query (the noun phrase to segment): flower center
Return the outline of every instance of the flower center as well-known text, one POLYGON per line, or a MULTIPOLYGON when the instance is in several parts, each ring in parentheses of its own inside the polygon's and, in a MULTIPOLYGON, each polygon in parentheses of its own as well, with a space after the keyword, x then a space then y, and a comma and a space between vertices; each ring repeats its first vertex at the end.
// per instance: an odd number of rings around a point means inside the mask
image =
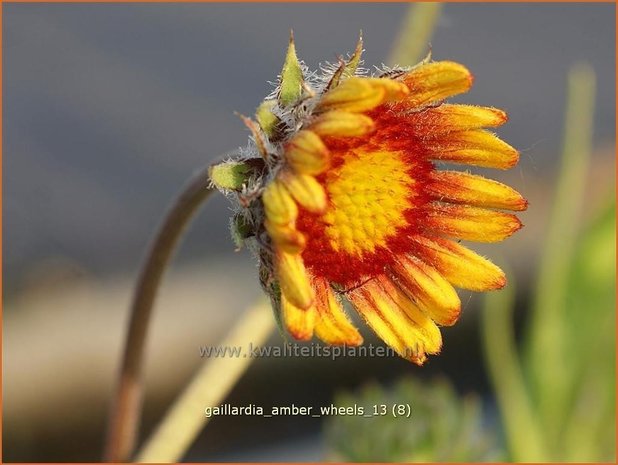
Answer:
POLYGON ((381 151, 359 156, 354 153, 347 154, 342 165, 326 174, 325 185, 330 201, 330 207, 321 218, 325 225, 325 234, 334 252, 342 251, 352 255, 361 256, 368 252, 374 252, 376 248, 386 246, 387 238, 407 223, 404 213, 414 181, 406 172, 407 168, 400 158, 398 153, 381 151))
POLYGON ((408 237, 419 226, 418 218, 423 202, 419 195, 417 186, 419 179, 411 173, 423 174, 424 170, 404 153, 375 149, 370 151, 366 146, 335 153, 331 168, 317 179, 324 185, 329 201, 328 209, 321 216, 302 211, 296 226, 307 236, 307 245, 303 253, 303 259, 312 273, 343 285, 348 285, 382 272, 385 266, 393 260, 393 252, 407 251, 410 243, 408 237))

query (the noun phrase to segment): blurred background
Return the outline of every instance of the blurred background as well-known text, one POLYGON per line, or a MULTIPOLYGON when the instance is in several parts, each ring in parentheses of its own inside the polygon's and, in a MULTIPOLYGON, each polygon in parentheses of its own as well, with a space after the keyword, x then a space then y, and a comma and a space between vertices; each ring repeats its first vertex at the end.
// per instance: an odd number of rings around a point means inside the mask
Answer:
MULTIPOLYGON (((100 461, 108 406, 123 340, 131 289, 144 249, 170 201, 193 171, 246 144, 247 132, 233 111, 251 115, 281 70, 290 28, 294 29, 298 54, 311 68, 353 50, 361 28, 365 42, 365 68, 386 61, 408 7, 404 4, 9 4, 3 6, 3 327, 3 461, 100 461)), ((431 40, 433 58, 463 62, 476 76, 474 89, 456 100, 506 109, 511 119, 498 133, 521 152, 521 163, 511 171, 491 175, 521 191, 530 201, 530 209, 520 216, 527 227, 503 244, 475 248, 511 270, 516 286, 515 331, 519 339, 527 320, 559 170, 568 70, 574 62, 585 61, 597 71, 597 88, 592 157, 586 179, 583 212, 572 219, 586 231, 609 209, 615 186, 615 6, 610 4, 449 4, 444 7, 431 40)), ((246 251, 236 252, 228 232, 229 206, 222 196, 214 198, 194 223, 161 290, 149 342, 143 434, 148 434, 201 361, 199 346, 218 344, 240 314, 260 293, 254 260, 246 251)), ((479 324, 480 296, 462 292, 464 311, 459 325, 444 330, 444 352, 421 368, 397 358, 278 358, 256 360, 227 400, 236 405, 327 405, 342 391, 394 385, 402 377, 434 383, 436 377, 448 380, 448 399, 474 392, 481 401, 483 422, 491 428, 500 423, 482 352, 479 324)), ((191 461, 315 461, 331 458, 364 459, 337 447, 337 439, 347 431, 314 418, 215 417, 184 459, 191 461)), ((604 327, 614 328, 614 288, 589 291, 610 298, 577 300, 579 314, 591 313, 593 304, 606 318, 604 327)), ((612 250, 602 248, 597 256, 615 263, 615 219, 605 214, 612 250)), ((412 387, 404 394, 422 405, 423 388, 412 387)), ((280 335, 272 335, 271 344, 282 344, 280 335)), ((364 328, 367 342, 377 343, 364 328)))

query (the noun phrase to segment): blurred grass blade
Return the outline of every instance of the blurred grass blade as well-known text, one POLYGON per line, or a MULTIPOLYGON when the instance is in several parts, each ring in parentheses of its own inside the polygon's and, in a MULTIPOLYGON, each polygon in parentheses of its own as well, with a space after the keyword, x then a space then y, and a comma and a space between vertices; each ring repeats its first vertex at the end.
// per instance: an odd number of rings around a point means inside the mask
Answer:
MULTIPOLYGON (((136 461, 144 463, 165 463, 178 462, 185 454, 209 419, 204 415, 204 408, 217 406, 224 400, 251 363, 253 358, 246 356, 215 357, 206 361, 183 392, 169 410, 151 437, 137 455, 136 461)), ((219 347, 246 347, 250 341, 254 347, 263 344, 271 333, 274 325, 269 302, 262 301, 244 313, 239 321, 219 347)))
POLYGON ((485 357, 501 414, 510 455, 509 459, 515 462, 547 462, 549 457, 545 449, 544 434, 535 415, 525 384, 523 375, 515 344, 512 318, 514 307, 514 285, 512 281, 504 290, 486 294, 482 312, 482 333, 485 357))
POLYGON ((567 387, 572 385, 572 372, 569 368, 569 357, 577 356, 577 351, 567 345, 565 309, 568 281, 578 227, 578 217, 581 210, 592 143, 593 117, 595 94, 595 73, 589 65, 579 64, 572 67, 568 76, 568 94, 563 144, 562 167, 559 174, 553 207, 549 217, 548 232, 543 246, 530 323, 526 356, 527 368, 529 368, 535 396, 549 442, 555 445, 562 428, 569 405, 569 398, 572 394, 567 387))
POLYGON ((401 27, 399 33, 387 62, 389 66, 399 65, 403 66, 415 64, 423 58, 428 51, 428 46, 441 13, 442 7, 442 3, 426 2, 411 4, 409 7, 401 27))

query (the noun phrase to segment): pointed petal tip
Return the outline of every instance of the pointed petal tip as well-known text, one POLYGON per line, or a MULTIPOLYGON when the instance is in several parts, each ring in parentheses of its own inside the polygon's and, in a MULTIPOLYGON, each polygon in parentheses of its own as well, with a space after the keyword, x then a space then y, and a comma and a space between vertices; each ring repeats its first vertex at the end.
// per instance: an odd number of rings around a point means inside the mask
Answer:
POLYGON ((496 114, 497 125, 501 125, 506 123, 509 119, 509 117, 506 111, 500 109, 492 108, 492 111, 493 109, 495 116, 496 114))
POLYGON ((459 319, 461 312, 459 311, 452 319, 444 323, 442 326, 447 326, 447 327, 455 325, 459 319))
POLYGON ((510 215, 512 218, 512 234, 520 230, 524 227, 524 225, 519 218, 514 215, 510 215))
POLYGON ((468 76, 469 83, 469 87, 472 87, 474 83, 476 78, 474 74, 470 72, 468 76))
POLYGON ((494 289, 496 290, 500 290, 504 288, 506 286, 507 282, 506 276, 503 273, 503 275, 496 279, 495 281, 495 285, 494 289))
POLYGON ((517 203, 516 207, 517 207, 516 211, 524 211, 528 209, 529 205, 529 201, 526 199, 522 197, 521 198, 517 203))
POLYGON ((349 340, 345 342, 345 345, 355 347, 363 345, 364 339, 360 333, 359 333, 357 337, 351 338, 349 340))
POLYGON ((439 326, 443 326, 448 327, 455 325, 459 319, 461 315, 462 311, 461 302, 459 304, 448 309, 447 317, 442 319, 438 322, 437 320, 436 322, 439 326))
POLYGON ((472 289, 472 290, 484 292, 485 291, 494 291, 503 289, 507 283, 507 279, 505 274, 503 270, 494 264, 492 263, 494 270, 491 275, 487 275, 483 286, 479 289, 472 289))
POLYGON ((417 344, 407 349, 406 353, 404 358, 410 361, 418 366, 423 366, 428 360, 428 355, 439 355, 442 348, 442 344, 440 343, 439 347, 429 350, 421 344, 417 344))
POLYGON ((306 342, 311 340, 313 336, 313 332, 303 329, 293 328, 289 326, 287 328, 289 333, 295 340, 300 341, 306 342))
POLYGON ((502 158, 502 163, 496 166, 497 169, 507 170, 512 168, 516 166, 520 159, 520 155, 519 151, 505 142, 500 139, 497 140, 503 144, 502 151, 504 155, 502 158))
POLYGON ((314 306, 310 305, 305 308, 297 305, 293 301, 289 299, 287 294, 283 291, 281 302, 282 314, 287 330, 292 337, 297 340, 309 341, 313 336, 316 318, 316 310, 314 306))

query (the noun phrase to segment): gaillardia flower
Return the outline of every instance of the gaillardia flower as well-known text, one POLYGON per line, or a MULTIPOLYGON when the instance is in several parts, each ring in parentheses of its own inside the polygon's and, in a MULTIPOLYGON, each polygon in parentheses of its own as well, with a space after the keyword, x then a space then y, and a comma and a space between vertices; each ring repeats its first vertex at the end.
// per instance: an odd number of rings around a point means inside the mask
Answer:
POLYGON ((494 264, 460 244, 460 240, 497 243, 522 227, 517 217, 501 210, 522 211, 528 204, 520 194, 504 184, 465 172, 437 169, 436 162, 506 169, 518 163, 518 152, 487 129, 506 123, 506 113, 495 108, 443 103, 446 98, 468 91, 473 77, 465 67, 454 62, 425 60, 412 68, 381 69, 372 77, 359 67, 362 41, 349 59, 323 66, 320 73, 311 73, 298 61, 292 39, 276 90, 258 108, 255 121, 242 116, 253 138, 238 160, 227 161, 210 169, 213 183, 237 199, 238 209, 232 226, 238 239, 252 242, 260 261, 260 279, 272 302, 279 321, 296 340, 309 340, 315 335, 327 344, 361 345, 363 338, 344 312, 342 301, 347 299, 377 335, 402 356, 418 364, 440 351, 442 342, 439 326, 452 326, 460 316, 461 302, 453 286, 476 291, 499 289, 506 284, 504 273, 494 264))

